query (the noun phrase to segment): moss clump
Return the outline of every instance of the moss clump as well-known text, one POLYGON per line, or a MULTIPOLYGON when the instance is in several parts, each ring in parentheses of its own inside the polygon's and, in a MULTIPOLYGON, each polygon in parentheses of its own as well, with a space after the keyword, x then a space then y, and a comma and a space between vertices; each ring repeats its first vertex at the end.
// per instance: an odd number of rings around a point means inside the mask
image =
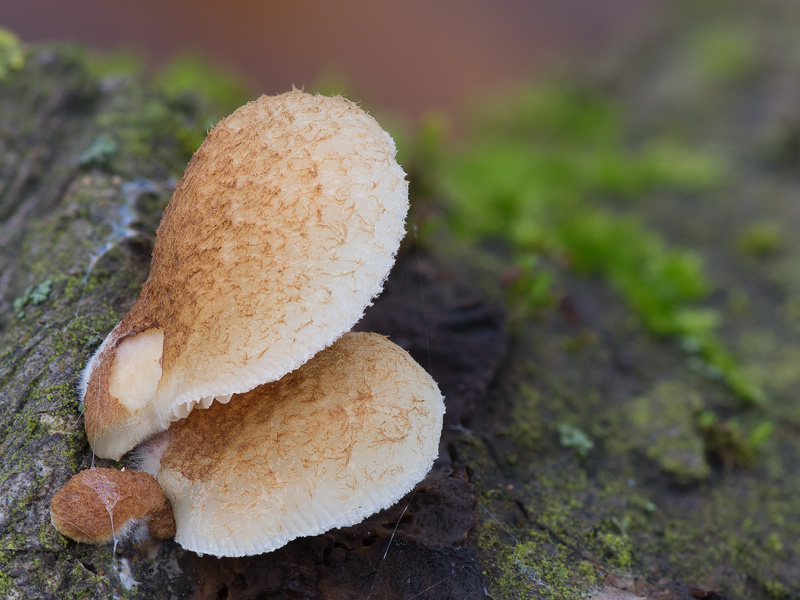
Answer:
POLYGON ((111 158, 115 155, 119 148, 117 142, 104 133, 100 133, 80 155, 78 159, 79 164, 84 167, 96 165, 102 167, 107 166, 111 158))
POLYGON ((155 74, 152 83, 156 89, 173 98, 184 97, 201 98, 215 107, 215 112, 222 112, 223 117, 252 99, 252 93, 242 79, 233 74, 230 68, 217 65, 209 58, 193 52, 184 52, 175 56, 155 74))
POLYGON ((634 566, 633 549, 631 541, 623 534, 617 534, 609 532, 600 532, 590 536, 587 542, 597 555, 603 559, 604 563, 613 569, 623 572, 628 572, 634 566))
POLYGON ((751 224, 744 228, 740 233, 737 241, 739 250, 744 254, 759 259, 765 259, 775 254, 784 246, 782 231, 776 222, 762 220, 751 224))
POLYGON ((642 317, 647 327, 660 335, 703 335, 715 325, 714 318, 710 313, 700 313, 691 305, 706 296, 709 287, 700 258, 693 253, 668 249, 656 234, 643 228, 641 224, 630 218, 619 217, 603 211, 590 210, 560 224, 558 235, 562 244, 569 250, 572 266, 583 272, 604 274, 620 290, 642 317))
POLYGON ((765 583, 765 590, 769 597, 775 600, 784 600, 790 598, 790 592, 783 584, 777 581, 770 581, 765 583))
POLYGON ((144 71, 146 62, 145 56, 129 48, 87 54, 85 62, 85 67, 92 77, 99 79, 106 78, 119 78, 123 77, 134 78, 144 71))
POLYGON ((752 42, 752 34, 740 28, 733 28, 724 25, 716 27, 712 27, 697 34, 688 41, 689 59, 692 67, 696 72, 698 80, 710 80, 722 83, 740 82, 753 74, 757 65, 757 53, 752 42))
MULTIPOLYGON (((114 158, 117 151, 127 147, 135 156, 145 152, 155 141, 164 140, 177 141, 185 158, 190 157, 203 141, 208 130, 220 119, 251 99, 253 93, 240 77, 232 74, 230 70, 216 65, 208 58, 192 52, 185 52, 174 57, 153 75, 150 82, 150 89, 158 94, 151 95, 137 111, 114 111, 99 122, 103 132, 82 152, 80 164, 100 166, 119 173, 129 157, 114 158)), ((95 54, 88 58, 89 71, 96 77, 139 77, 145 62, 142 57, 129 51, 119 51, 111 53, 95 54)))
MULTIPOLYGON (((790 423, 800 423, 796 402, 796 391, 800 381, 800 348, 793 339, 783 339, 779 332, 755 326, 743 332, 739 339, 738 352, 742 359, 743 366, 748 378, 766 390, 772 400, 762 408, 772 418, 790 423)), ((782 317, 782 322, 790 329, 791 316, 787 314, 782 317)))
POLYGON ((12 71, 18 71, 24 66, 25 60, 25 53, 20 40, 14 33, 4 28, 0 27, 0 82, 12 71))
POLYGON ((749 434, 745 435, 738 421, 731 419, 721 419, 711 411, 703 411, 698 418, 698 427, 704 438, 707 455, 728 468, 735 467, 751 468, 754 464, 756 453, 770 439, 775 427, 773 422, 769 420, 760 421, 754 425, 749 434))
POLYGON ((523 539, 512 539, 495 521, 486 521, 479 526, 477 537, 479 546, 484 550, 492 549, 492 561, 485 572, 491 596, 508 600, 538 598, 552 600, 564 600, 582 597, 591 589, 597 586, 602 578, 591 564, 577 557, 573 551, 544 532, 533 529, 526 531, 523 539))
MULTIPOLYGON (((104 147, 114 151, 103 150, 102 164, 108 171, 121 174, 129 179, 141 174, 140 166, 155 154, 164 156, 165 165, 174 160, 174 152, 170 150, 188 126, 194 130, 205 131, 206 123, 192 122, 190 126, 184 119, 171 108, 163 96, 147 95, 140 99, 140 104, 137 111, 130 111, 130 101, 120 96, 115 96, 108 110, 97 117, 97 128, 103 132, 104 147)), ((98 145, 95 137, 83 148, 78 158, 90 156, 94 157, 93 146, 98 145)), ((192 148, 182 148, 184 160, 191 155, 192 148)), ((97 165, 97 160, 84 163, 86 166, 97 165)))
POLYGON ((513 404, 510 425, 506 433, 509 438, 513 440, 516 446, 523 449, 536 449, 542 437, 546 430, 546 426, 541 416, 541 396, 539 391, 527 384, 521 384, 516 393, 517 402, 513 404))
POLYGON ((38 306, 47 300, 51 294, 53 283, 52 279, 49 278, 36 285, 29 286, 22 295, 13 300, 12 307, 16 313, 17 318, 24 319, 24 308, 29 305, 38 306))
POLYGON ((8 598, 12 597, 11 592, 12 591, 13 579, 7 574, 1 571, 0 572, 0 592, 3 596, 8 598))
POLYGON ((447 223, 461 234, 473 238, 497 236, 523 247, 558 243, 560 235, 552 232, 554 226, 571 219, 580 219, 584 210, 601 208, 601 199, 631 202, 639 194, 661 188, 695 191, 716 187, 724 176, 725 169, 714 156, 666 139, 645 142, 645 147, 631 148, 627 139, 620 106, 588 90, 565 86, 524 90, 517 97, 504 99, 502 109, 488 109, 478 119, 468 144, 459 152, 440 157, 434 162, 439 171, 440 187, 449 192, 453 210, 447 223))
POLYGON ((511 274, 512 279, 507 289, 509 307, 513 312, 511 317, 516 317, 518 312, 527 315, 533 312, 547 309, 557 302, 558 296, 554 289, 555 277, 554 273, 536 253, 523 253, 517 257, 515 269, 511 274))
POLYGON ((706 459, 706 450, 703 434, 698 430, 697 415, 703 407, 702 399, 694 389, 679 381, 662 381, 646 394, 634 399, 624 418, 632 426, 625 434, 636 448, 658 464, 660 469, 671 477, 676 483, 685 485, 702 481, 710 477, 711 469, 706 459))
POLYGON ((574 449, 580 458, 586 458, 594 447, 594 443, 588 435, 577 427, 567 423, 558 423, 557 428, 559 436, 559 441, 562 447, 574 449))

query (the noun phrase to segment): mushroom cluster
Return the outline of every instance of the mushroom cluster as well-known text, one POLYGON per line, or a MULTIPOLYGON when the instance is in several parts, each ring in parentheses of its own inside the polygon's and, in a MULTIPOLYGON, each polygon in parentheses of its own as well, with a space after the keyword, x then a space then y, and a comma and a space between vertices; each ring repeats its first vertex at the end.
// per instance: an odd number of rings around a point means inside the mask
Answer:
POLYGON ((435 381, 403 350, 378 334, 348 333, 383 286, 402 238, 408 205, 405 175, 396 162, 394 142, 367 113, 342 98, 314 96, 295 90, 246 104, 216 126, 192 158, 167 207, 157 233, 150 274, 133 309, 109 334, 85 369, 82 381, 87 438, 98 457, 118 459, 135 447, 142 472, 125 471, 121 477, 96 468, 78 474, 58 492, 51 503, 52 523, 65 535, 82 542, 103 543, 139 519, 147 521, 153 537, 172 537, 189 550, 223 556, 240 556, 270 551, 296 538, 355 523, 398 500, 426 475, 437 455, 444 405, 435 381), (174 525, 164 524, 164 502, 151 499, 155 480, 173 509, 174 525))

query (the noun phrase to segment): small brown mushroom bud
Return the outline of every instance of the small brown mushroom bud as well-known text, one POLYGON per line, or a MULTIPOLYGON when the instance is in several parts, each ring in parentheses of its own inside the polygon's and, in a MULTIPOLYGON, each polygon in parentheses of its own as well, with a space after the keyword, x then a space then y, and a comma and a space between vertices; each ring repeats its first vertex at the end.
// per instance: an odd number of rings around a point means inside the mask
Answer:
POLYGON ((64 535, 79 542, 94 544, 103 544, 115 539, 122 539, 136 524, 146 524, 150 536, 155 539, 167 539, 175 536, 175 522, 171 506, 156 480, 149 474, 137 471, 122 471, 104 468, 93 468, 79 472, 74 476, 56 493, 51 502, 51 520, 56 529, 64 535))
POLYGON ((351 328, 383 285, 403 236, 408 203, 405 175, 395 160, 395 144, 372 117, 345 99, 310 95, 296 90, 276 97, 261 97, 219 122, 195 154, 175 190, 157 232, 150 275, 134 307, 106 338, 84 373, 85 423, 89 440, 97 456, 117 459, 147 437, 186 417, 196 404, 204 408, 291 372, 351 328))

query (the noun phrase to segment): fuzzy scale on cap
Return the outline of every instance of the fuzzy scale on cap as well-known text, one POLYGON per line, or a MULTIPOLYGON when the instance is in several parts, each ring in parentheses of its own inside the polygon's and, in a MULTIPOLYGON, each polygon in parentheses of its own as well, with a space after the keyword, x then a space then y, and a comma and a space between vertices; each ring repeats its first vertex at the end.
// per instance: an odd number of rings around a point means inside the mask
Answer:
POLYGON ((173 505, 177 528, 176 541, 189 550, 221 556, 240 556, 272 551, 297 537, 317 534, 333 528, 351 525, 399 500, 425 477, 437 455, 444 408, 442 397, 434 381, 405 351, 378 334, 349 333, 294 372, 232 399, 228 405, 216 404, 176 423, 142 450, 142 467, 155 476, 173 505))
POLYGON ((314 96, 296 90, 276 97, 263 97, 239 109, 215 127, 193 157, 164 214, 157 235, 150 274, 134 307, 107 337, 85 371, 83 384, 87 435, 97 456, 117 459, 141 441, 187 415, 197 403, 205 408, 291 372, 351 328, 381 289, 402 239, 408 206, 406 177, 395 160, 395 143, 370 116, 346 99, 314 96))

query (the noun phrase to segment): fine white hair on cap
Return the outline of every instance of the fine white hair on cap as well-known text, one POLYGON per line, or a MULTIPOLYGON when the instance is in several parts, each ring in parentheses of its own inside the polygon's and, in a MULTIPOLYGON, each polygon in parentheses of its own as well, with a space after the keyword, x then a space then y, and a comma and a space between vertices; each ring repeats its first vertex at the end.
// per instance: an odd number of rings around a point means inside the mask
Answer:
POLYGON ((151 447, 144 446, 141 464, 155 476, 172 504, 177 527, 176 541, 188 550, 220 556, 242 556, 272 551, 297 537, 318 534, 333 528, 351 525, 399 500, 424 478, 437 456, 444 409, 443 400, 434 380, 406 352, 380 335, 350 332, 294 372, 232 399, 228 405, 216 404, 172 425, 151 447))
POLYGON ((348 100, 307 94, 296 90, 279 96, 263 97, 235 111, 211 130, 178 183, 158 229, 150 274, 134 307, 106 339, 85 370, 83 382, 87 436, 97 456, 117 459, 143 440, 189 414, 194 406, 208 407, 293 371, 352 327, 382 287, 403 236, 409 197, 405 175, 395 160, 395 144, 374 119, 348 100))

